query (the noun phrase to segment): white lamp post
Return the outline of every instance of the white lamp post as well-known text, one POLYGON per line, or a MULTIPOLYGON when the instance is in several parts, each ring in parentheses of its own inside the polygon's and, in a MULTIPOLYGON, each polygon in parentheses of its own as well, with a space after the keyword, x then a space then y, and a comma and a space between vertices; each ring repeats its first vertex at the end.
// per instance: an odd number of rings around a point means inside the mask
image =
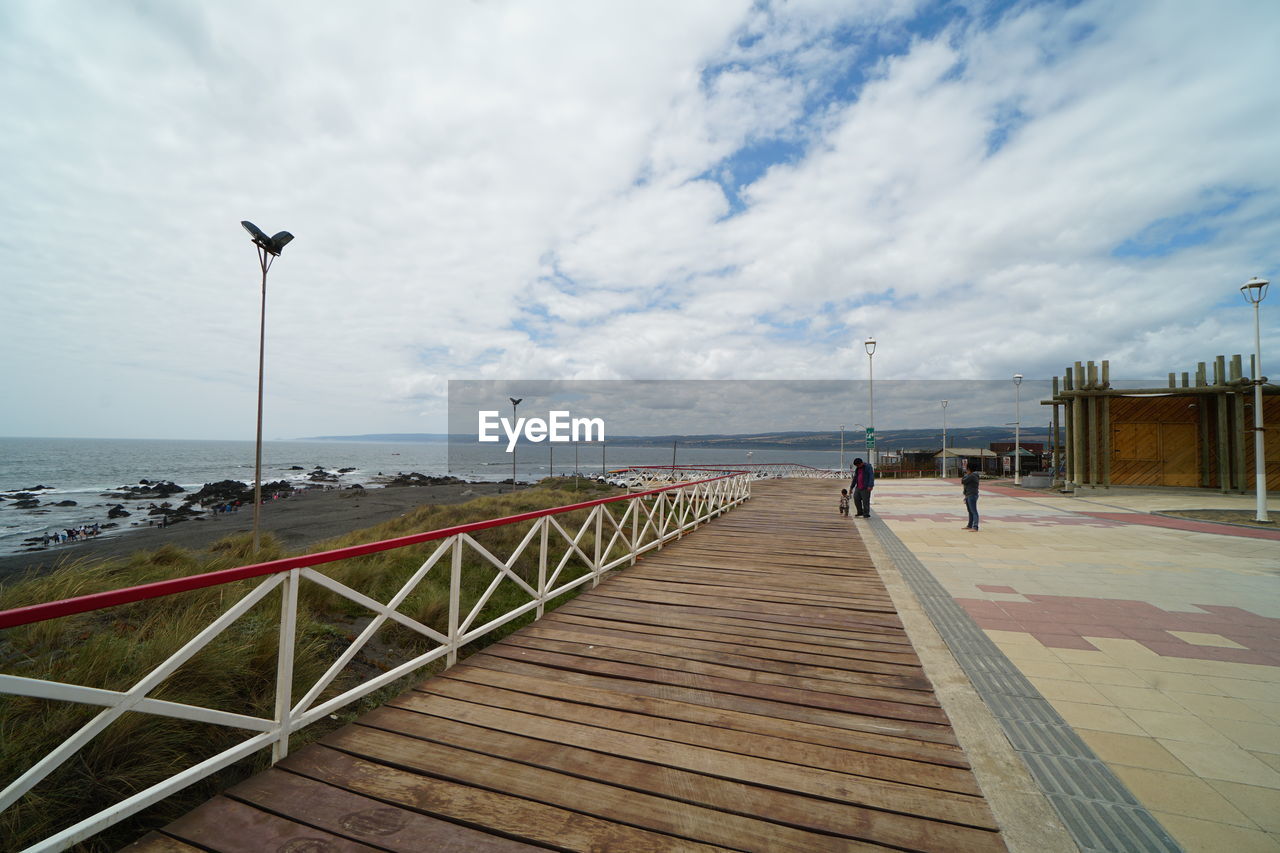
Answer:
MULTIPOLYGON (((512 492, 516 491, 516 465, 517 459, 518 441, 512 445, 512 492)), ((509 398, 513 406, 513 423, 518 422, 517 409, 518 405, 524 398, 509 398)))
POLYGON ((1263 400, 1262 385, 1266 381, 1262 371, 1260 341, 1260 303, 1266 296, 1269 284, 1268 280, 1256 276, 1239 288, 1246 299, 1253 304, 1255 312, 1255 353, 1253 382, 1254 386, 1255 471, 1256 477, 1256 521, 1270 523, 1266 505, 1266 471, 1263 417, 1263 400))
POLYGON ((946 432, 946 411, 949 404, 948 400, 941 400, 942 418, 942 475, 944 479, 947 475, 947 451, 946 432))
POLYGON ((1020 373, 1013 376, 1013 382, 1015 386, 1015 440, 1013 453, 1014 471, 1014 484, 1019 486, 1021 481, 1020 474, 1020 387, 1024 376, 1020 373))
POLYGON ((844 441, 845 425, 842 424, 840 428, 840 459, 839 468, 843 473, 844 469, 844 441))
MULTIPOLYGON (((873 355, 877 344, 873 337, 868 337, 864 344, 868 356, 869 370, 869 397, 868 428, 871 439, 869 443, 874 442, 874 426, 873 355)), ((869 462, 874 470, 876 466, 874 445, 868 447, 869 462)))

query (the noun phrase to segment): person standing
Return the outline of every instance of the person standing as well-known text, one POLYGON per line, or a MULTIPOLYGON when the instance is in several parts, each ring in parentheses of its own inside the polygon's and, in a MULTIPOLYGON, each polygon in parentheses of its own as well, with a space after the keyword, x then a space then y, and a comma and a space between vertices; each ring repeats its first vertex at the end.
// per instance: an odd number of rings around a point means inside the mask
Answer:
POLYGON ((966 464, 964 474, 961 479, 963 498, 968 514, 968 523, 964 529, 977 532, 979 528, 979 514, 977 508, 979 481, 979 475, 966 464))
POLYGON ((869 518, 871 494, 874 484, 874 472, 872 466, 860 458, 854 458, 854 471, 851 484, 851 488, 855 509, 855 517, 869 518))

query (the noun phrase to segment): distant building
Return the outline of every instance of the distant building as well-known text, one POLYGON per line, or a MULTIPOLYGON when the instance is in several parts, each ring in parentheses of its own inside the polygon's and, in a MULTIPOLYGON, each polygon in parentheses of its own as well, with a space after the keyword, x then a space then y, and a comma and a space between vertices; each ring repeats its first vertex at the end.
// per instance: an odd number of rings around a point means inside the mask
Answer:
MULTIPOLYGON (((1041 404, 1053 406, 1055 479, 1075 488, 1108 488, 1115 485, 1201 487, 1227 492, 1250 492, 1255 484, 1253 383, 1244 373, 1241 356, 1235 354, 1228 363, 1225 356, 1217 356, 1211 367, 1200 361, 1194 375, 1169 373, 1167 387, 1117 389, 1110 384, 1108 361, 1075 364, 1053 380, 1053 398, 1041 404)), ((1263 386, 1263 410, 1267 490, 1280 489, 1280 388, 1270 382, 1263 386)))

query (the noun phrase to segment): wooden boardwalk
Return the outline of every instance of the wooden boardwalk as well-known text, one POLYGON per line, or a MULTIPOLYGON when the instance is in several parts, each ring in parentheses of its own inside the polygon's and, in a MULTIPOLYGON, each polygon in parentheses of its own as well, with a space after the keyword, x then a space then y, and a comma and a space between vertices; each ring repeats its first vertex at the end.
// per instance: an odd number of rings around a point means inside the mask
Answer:
POLYGON ((756 483, 750 502, 599 585, 554 612, 202 806, 139 844, 149 850, 282 851, 551 849, 641 851, 730 849, 768 851, 898 849, 952 851, 1004 850, 1002 838, 853 522, 836 515, 838 485, 830 481, 794 480, 756 483))

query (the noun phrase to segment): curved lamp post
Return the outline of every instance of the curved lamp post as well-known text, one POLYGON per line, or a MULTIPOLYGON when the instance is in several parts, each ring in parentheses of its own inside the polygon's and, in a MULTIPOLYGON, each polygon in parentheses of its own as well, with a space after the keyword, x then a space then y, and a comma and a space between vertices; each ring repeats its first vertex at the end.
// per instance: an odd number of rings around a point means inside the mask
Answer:
MULTIPOLYGON (((518 438, 512 447, 512 492, 516 491, 516 469, 518 446, 518 438)), ((523 398, 517 398, 511 397, 509 399, 513 406, 513 425, 518 422, 517 407, 523 398)))
POLYGON ((258 381, 253 526, 252 537, 252 550, 256 555, 259 545, 259 532, 261 505, 261 466, 265 337, 265 310, 267 273, 276 257, 280 255, 283 249, 294 237, 289 231, 281 231, 270 237, 250 221, 245 220, 240 223, 249 234, 258 251, 262 275, 261 288, 260 343, 258 381))
POLYGON ((1024 377, 1021 373, 1013 375, 1013 382, 1015 386, 1015 439, 1013 455, 1014 467, 1014 485, 1021 485, 1020 469, 1020 386, 1024 377))
POLYGON ((1254 307, 1255 317, 1255 354, 1253 383, 1254 387, 1255 476, 1256 490, 1256 521, 1270 523, 1266 505, 1266 470, 1263 416, 1263 401, 1262 386, 1265 380, 1262 370, 1260 342, 1260 303, 1266 296, 1269 284, 1268 280, 1256 276, 1240 287, 1241 292, 1254 307))
MULTIPOLYGON (((864 344, 868 356, 869 372, 869 397, 868 428, 871 442, 874 442, 874 422, 873 357, 876 346, 876 340, 872 337, 868 337, 864 344)), ((868 461, 874 470, 876 466, 876 453, 873 446, 868 448, 868 461)))

